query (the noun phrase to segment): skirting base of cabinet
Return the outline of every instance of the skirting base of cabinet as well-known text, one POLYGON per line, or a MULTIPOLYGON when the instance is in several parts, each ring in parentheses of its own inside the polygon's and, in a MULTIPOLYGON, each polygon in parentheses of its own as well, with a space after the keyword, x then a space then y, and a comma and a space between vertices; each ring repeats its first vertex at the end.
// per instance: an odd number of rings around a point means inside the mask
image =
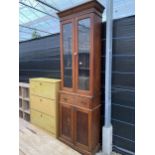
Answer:
POLYGON ((70 142, 65 140, 64 138, 60 137, 58 139, 68 145, 72 148, 77 151, 83 155, 95 155, 95 153, 97 153, 99 151, 100 145, 99 143, 92 152, 90 152, 81 148, 74 145, 70 142))

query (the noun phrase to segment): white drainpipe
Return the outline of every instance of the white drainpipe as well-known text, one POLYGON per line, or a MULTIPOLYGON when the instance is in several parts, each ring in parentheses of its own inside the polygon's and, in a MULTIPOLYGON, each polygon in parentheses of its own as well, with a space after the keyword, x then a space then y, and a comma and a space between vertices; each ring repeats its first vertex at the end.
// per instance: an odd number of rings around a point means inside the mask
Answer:
POLYGON ((113 129, 111 123, 111 94, 112 76, 112 43, 113 19, 113 0, 107 0, 106 13, 106 21, 107 19, 106 26, 106 61, 105 78, 105 123, 102 129, 102 151, 104 155, 111 155, 112 151, 112 137, 113 129))

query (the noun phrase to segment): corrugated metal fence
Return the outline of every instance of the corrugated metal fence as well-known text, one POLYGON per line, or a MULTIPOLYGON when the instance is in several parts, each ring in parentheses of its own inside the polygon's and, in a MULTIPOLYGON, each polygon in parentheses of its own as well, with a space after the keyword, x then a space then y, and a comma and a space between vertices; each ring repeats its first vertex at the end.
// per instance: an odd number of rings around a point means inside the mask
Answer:
MULTIPOLYGON (((114 133, 113 140, 113 149, 125 155, 132 154, 135 152, 135 16, 119 19, 114 21, 113 32, 114 30, 113 41, 113 55, 112 88, 112 121, 114 133)), ((27 82, 30 77, 43 77, 60 78, 60 56, 59 33, 54 35, 34 40, 26 41, 20 43, 20 74, 20 81, 27 82)), ((105 69, 104 71, 105 57, 105 23, 103 23, 102 42, 103 47, 102 50, 102 78, 102 95, 103 115, 104 113, 104 77, 105 69)))

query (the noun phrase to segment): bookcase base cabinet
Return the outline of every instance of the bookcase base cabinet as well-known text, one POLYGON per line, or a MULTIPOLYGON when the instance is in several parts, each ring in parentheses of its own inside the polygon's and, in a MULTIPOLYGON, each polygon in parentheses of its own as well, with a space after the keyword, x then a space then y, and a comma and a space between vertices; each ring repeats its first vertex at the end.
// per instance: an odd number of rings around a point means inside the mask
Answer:
POLYGON ((100 105, 92 109, 90 109, 69 104, 64 102, 65 103, 60 103, 60 134, 59 139, 69 145, 76 150, 86 155, 89 154, 91 155, 95 153, 99 147, 99 143, 100 125, 100 105))

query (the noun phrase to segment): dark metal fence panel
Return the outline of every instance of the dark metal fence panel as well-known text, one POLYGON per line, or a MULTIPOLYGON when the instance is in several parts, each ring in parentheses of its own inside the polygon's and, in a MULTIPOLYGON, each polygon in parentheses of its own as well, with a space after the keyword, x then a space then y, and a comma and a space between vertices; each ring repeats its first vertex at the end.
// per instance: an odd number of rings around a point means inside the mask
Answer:
POLYGON ((27 41, 23 42, 20 43, 19 48, 20 55, 19 60, 20 64, 19 67, 19 71, 20 81, 24 82, 28 82, 29 80, 29 78, 36 77, 43 77, 60 78, 60 43, 59 34, 55 34, 55 35, 50 36, 34 40, 27 41))
MULTIPOLYGON (((133 15, 132 17, 124 18, 116 20, 114 22, 113 30, 114 34, 113 39, 113 55, 112 88, 112 121, 114 133, 113 140, 113 149, 118 152, 124 155, 129 155, 135 152, 135 79, 135 18, 133 15)), ((20 43, 20 81, 28 82, 29 78, 34 77, 43 77, 60 78, 60 49, 59 34, 58 34, 34 40, 23 42, 20 43)), ((102 124, 104 119, 104 87, 105 83, 104 79, 105 69, 105 27, 106 23, 103 23, 102 34, 102 55, 101 59, 102 61, 102 69, 101 73, 102 79, 102 99, 102 110, 103 108, 102 117, 102 124)))
MULTIPOLYGON (((117 20, 114 21, 113 30, 113 55, 112 82, 112 120, 114 136, 113 137, 113 145, 114 145, 113 149, 125 155, 129 154, 133 154, 135 151, 135 18, 133 15, 132 17, 124 18, 117 20)), ((102 88, 102 95, 103 111, 103 115, 104 113, 104 88, 105 56, 105 42, 106 42, 105 38, 106 38, 104 33, 106 24, 104 22, 103 25, 103 41, 102 46, 103 44, 102 63, 102 81, 103 79, 102 88)), ((103 117, 104 119, 104 114, 103 117)))

